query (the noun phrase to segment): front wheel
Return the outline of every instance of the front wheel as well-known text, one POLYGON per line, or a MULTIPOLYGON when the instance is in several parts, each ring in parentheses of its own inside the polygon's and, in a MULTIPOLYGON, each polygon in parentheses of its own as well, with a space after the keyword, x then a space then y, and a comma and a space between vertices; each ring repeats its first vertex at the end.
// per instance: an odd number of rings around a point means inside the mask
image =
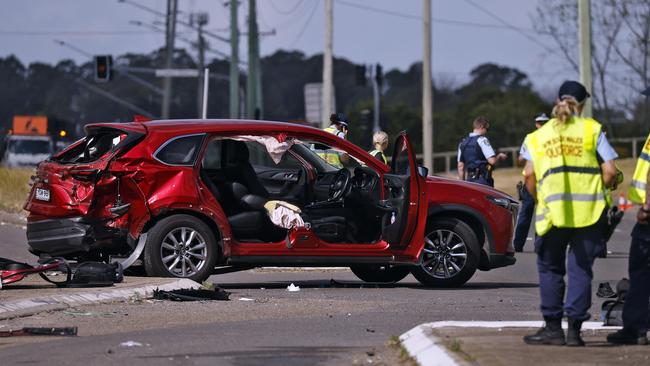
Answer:
POLYGON ((144 259, 145 269, 148 276, 187 278, 200 282, 208 278, 213 272, 219 252, 214 234, 209 226, 199 219, 193 216, 180 214, 167 217, 159 221, 149 230, 144 253, 144 259))
POLYGON ((398 267, 387 265, 358 265, 350 267, 351 271, 360 279, 367 282, 391 283, 400 281, 410 273, 411 267, 398 267))
POLYGON ((474 274, 478 265, 480 253, 478 240, 472 229, 463 221, 453 218, 440 218, 428 224, 425 236, 425 245, 421 254, 421 264, 413 269, 412 273, 423 285, 433 287, 458 287, 467 282, 474 274))

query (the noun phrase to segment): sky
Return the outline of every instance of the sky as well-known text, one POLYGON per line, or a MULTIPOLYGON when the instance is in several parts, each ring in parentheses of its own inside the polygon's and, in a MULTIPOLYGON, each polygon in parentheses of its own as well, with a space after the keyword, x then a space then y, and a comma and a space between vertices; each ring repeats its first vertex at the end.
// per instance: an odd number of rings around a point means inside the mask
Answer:
MULTIPOLYGON (((90 60, 89 54, 120 54, 128 52, 148 52, 163 46, 164 34, 130 23, 135 21, 156 25, 163 30, 164 18, 154 13, 166 11, 166 0, 2 0, 0 4, 0 58, 14 53, 23 63, 40 62, 52 63, 69 57, 80 63, 90 60), (76 50, 56 44, 55 40, 64 41, 76 50), (148 11, 137 7, 133 3, 152 9, 148 11)), ((434 79, 439 83, 458 85, 467 81, 470 70, 481 63, 490 62, 517 68, 528 74, 536 89, 549 96, 567 78, 578 78, 561 59, 548 53, 553 44, 551 40, 533 30, 534 16, 539 0, 432 0, 433 32, 432 59, 434 79)), ((385 70, 396 68, 406 70, 412 63, 422 60, 423 49, 422 0, 334 0, 334 55, 358 63, 381 63, 385 70)), ((261 37, 261 55, 271 54, 280 49, 303 51, 307 56, 322 52, 324 41, 324 0, 257 0, 259 29, 263 32, 275 30, 275 34, 261 37)), ((228 38, 229 10, 224 0, 178 0, 182 18, 186 18, 191 12, 204 11, 209 13, 208 30, 228 38)), ((242 0, 239 7, 241 32, 246 31, 246 15, 248 11, 248 1, 242 0)), ((229 53, 229 45, 221 40, 208 39, 212 48, 225 53, 229 53)), ((179 24, 179 37, 195 40, 196 32, 179 24)), ((246 57, 246 36, 240 39, 240 56, 246 57)), ((177 46, 188 46, 181 40, 177 40, 177 46)))

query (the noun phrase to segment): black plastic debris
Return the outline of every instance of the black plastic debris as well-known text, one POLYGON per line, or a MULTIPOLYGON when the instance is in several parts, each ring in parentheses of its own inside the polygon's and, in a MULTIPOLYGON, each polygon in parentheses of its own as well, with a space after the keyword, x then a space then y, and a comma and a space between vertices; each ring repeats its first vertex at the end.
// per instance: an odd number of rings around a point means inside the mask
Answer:
POLYGON ((613 298, 617 296, 616 291, 615 293, 608 282, 604 282, 599 284, 598 289, 596 295, 601 298, 613 298))
POLYGON ((229 293, 220 288, 215 288, 214 290, 200 289, 181 289, 169 291, 156 289, 153 293, 153 298, 159 300, 182 301, 201 301, 212 300, 229 301, 229 293))
POLYGON ((24 327, 24 328, 13 330, 0 331, 0 337, 25 336, 77 336, 77 327, 51 328, 53 327, 24 327))
POLYGON ((75 268, 70 281, 67 285, 67 287, 104 287, 111 286, 115 283, 119 283, 123 281, 123 269, 121 264, 117 263, 89 262, 82 262, 75 268))

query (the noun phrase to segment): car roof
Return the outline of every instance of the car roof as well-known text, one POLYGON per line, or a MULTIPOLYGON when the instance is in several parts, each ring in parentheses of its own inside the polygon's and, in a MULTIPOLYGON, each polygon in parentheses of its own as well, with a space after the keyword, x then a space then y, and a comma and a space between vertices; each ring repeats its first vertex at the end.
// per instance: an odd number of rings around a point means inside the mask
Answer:
MULTIPOLYGON (((307 136, 312 135, 318 136, 335 144, 347 145, 347 149, 355 150, 361 153, 367 154, 367 152, 351 142, 345 140, 339 141, 340 138, 328 132, 321 129, 294 123, 271 121, 236 119, 175 119, 173 120, 155 120, 143 122, 113 123, 95 123, 86 126, 86 130, 96 128, 107 127, 125 130, 140 130, 144 126, 148 132, 153 134, 160 133, 166 135, 180 135, 204 133, 231 133, 244 134, 248 132, 252 134, 265 133, 299 133, 307 136)), ((370 165, 376 166, 381 170, 386 172, 390 170, 387 166, 372 157, 369 162, 370 165)))

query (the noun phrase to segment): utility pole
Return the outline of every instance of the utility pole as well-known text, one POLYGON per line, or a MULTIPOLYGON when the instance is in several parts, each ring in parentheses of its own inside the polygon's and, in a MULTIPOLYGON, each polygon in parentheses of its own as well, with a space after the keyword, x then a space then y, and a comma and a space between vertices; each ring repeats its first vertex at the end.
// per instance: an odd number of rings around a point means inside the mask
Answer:
POLYGON ((239 61, 239 40, 238 17, 238 0, 230 0, 230 36, 231 48, 230 63, 229 100, 230 118, 240 118, 239 109, 239 69, 238 65, 239 61))
POLYGON ((197 79, 198 83, 197 94, 197 115, 199 119, 202 115, 203 107, 203 102, 201 98, 203 94, 204 83, 201 76, 203 74, 205 67, 205 39, 203 36, 203 28, 208 22, 208 13, 201 12, 191 14, 192 19, 191 24, 196 23, 198 27, 198 37, 197 44, 198 60, 197 64, 198 71, 198 75, 197 79))
POLYGON ((423 147, 424 165, 433 174, 433 108, 432 85, 431 69, 432 63, 431 59, 432 49, 432 41, 431 37, 432 33, 431 22, 431 0, 423 0, 424 6, 423 12, 424 14, 424 32, 423 36, 424 42, 422 93, 423 115, 422 125, 423 137, 422 143, 423 147))
POLYGON ((371 80, 373 92, 373 133, 380 131, 380 86, 378 80, 378 73, 380 72, 378 69, 378 64, 373 68, 371 68, 370 78, 371 80))
MULTIPOLYGON (((165 68, 170 70, 173 66, 174 44, 177 7, 177 0, 167 0, 167 11, 166 34, 166 47, 165 68)), ((162 119, 165 119, 169 118, 169 114, 172 89, 172 77, 166 77, 163 81, 163 98, 161 114, 162 119)))
MULTIPOLYGON (((590 94, 592 94, 592 78, 591 55, 591 27, 590 4, 590 0, 578 0, 579 22, 580 59, 580 80, 590 94)), ((583 115, 586 117, 592 117, 592 103, 591 98, 587 98, 583 111, 583 115)))
POLYGON ((260 81, 259 74, 259 38, 256 16, 256 0, 249 0, 248 34, 248 51, 249 55, 248 60, 247 97, 247 117, 253 119, 262 117, 261 116, 260 100, 257 98, 260 94, 258 81, 260 81))
POLYGON ((323 55, 322 100, 321 106, 322 116, 321 127, 324 128, 328 127, 330 122, 329 119, 331 113, 333 88, 333 38, 333 0, 325 0, 325 21, 326 25, 325 34, 325 46, 323 55))

